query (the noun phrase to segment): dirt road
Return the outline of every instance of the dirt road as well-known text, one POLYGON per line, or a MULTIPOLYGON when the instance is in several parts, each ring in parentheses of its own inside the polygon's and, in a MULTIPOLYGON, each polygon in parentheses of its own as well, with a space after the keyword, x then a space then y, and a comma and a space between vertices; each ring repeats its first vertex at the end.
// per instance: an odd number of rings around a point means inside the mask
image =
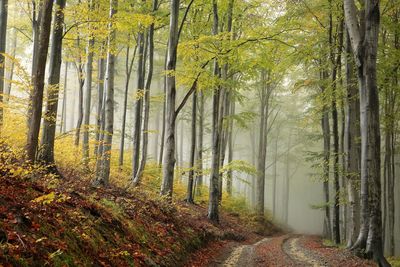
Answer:
POLYGON ((329 266, 339 266, 343 267, 362 266, 377 266, 372 262, 363 260, 356 257, 346 250, 334 247, 330 247, 323 245, 322 241, 319 237, 302 235, 290 235, 292 234, 275 237, 265 238, 258 242, 250 245, 240 245, 235 247, 224 256, 218 260, 213 261, 210 266, 239 267, 264 266, 310 266, 314 267, 329 266))

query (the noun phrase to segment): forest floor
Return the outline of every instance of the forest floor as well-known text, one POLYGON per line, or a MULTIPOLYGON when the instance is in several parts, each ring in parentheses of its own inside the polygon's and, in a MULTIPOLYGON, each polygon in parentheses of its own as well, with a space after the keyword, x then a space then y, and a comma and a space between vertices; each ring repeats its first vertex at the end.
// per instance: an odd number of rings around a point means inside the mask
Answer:
POLYGON ((213 267, 227 266, 232 267, 238 267, 247 266, 245 267, 260 266, 282 267, 291 266, 311 266, 316 267, 329 266, 333 267, 338 266, 346 267, 365 266, 376 266, 375 262, 361 259, 355 256, 347 250, 336 247, 324 245, 321 237, 316 236, 289 234, 284 234, 279 236, 267 237, 262 239, 252 244, 237 244, 219 254, 215 259, 208 262, 208 266, 213 267))
MULTIPOLYGON (((220 224, 212 224, 207 218, 206 202, 195 205, 187 204, 178 194, 172 202, 159 196, 158 190, 148 190, 145 184, 137 188, 130 188, 112 185, 99 188, 92 186, 89 178, 82 177, 78 171, 70 166, 59 169, 64 177, 60 179, 49 173, 45 167, 29 165, 5 146, 0 146, 0 267, 17 266, 170 266, 190 266, 197 263, 202 266, 228 244, 251 244, 260 239, 261 235, 255 233, 255 224, 250 217, 245 218, 242 214, 221 210, 220 224)), ((263 235, 270 235, 280 230, 267 221, 263 230, 263 235)))
POLYGON ((0 145, 0 267, 17 266, 191 266, 247 266, 376 266, 371 262, 360 259, 345 250, 324 245, 322 239, 316 236, 284 234, 275 226, 267 220, 261 228, 251 216, 222 210, 219 224, 213 224, 207 218, 206 203, 191 205, 176 197, 172 203, 160 197, 155 190, 148 190, 143 186, 139 188, 129 188, 111 185, 104 188, 94 188, 89 179, 79 176, 79 172, 70 166, 59 169, 65 178, 59 179, 48 173, 44 167, 27 165, 9 149, 0 145))

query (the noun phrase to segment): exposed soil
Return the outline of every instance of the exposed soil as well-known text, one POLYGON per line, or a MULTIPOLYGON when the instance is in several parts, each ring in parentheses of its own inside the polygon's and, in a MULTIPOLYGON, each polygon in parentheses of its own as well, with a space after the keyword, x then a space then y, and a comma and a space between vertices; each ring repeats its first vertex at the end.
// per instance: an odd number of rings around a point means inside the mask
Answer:
POLYGON ((320 237, 314 236, 288 234, 274 237, 270 237, 264 238, 252 244, 242 244, 230 248, 230 252, 224 251, 214 260, 207 265, 212 266, 246 267, 257 266, 272 266, 277 267, 296 266, 307 266, 318 267, 327 266, 331 267, 340 266, 352 267, 359 266, 377 266, 374 262, 369 261, 358 258, 348 251, 341 248, 324 246, 320 237))

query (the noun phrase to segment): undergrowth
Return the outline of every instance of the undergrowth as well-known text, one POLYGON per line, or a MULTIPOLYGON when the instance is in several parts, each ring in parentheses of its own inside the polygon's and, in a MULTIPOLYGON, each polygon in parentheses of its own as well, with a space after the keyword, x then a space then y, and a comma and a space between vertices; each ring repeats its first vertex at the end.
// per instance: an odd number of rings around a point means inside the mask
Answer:
MULTIPOLYGON (((226 214, 221 225, 214 225, 208 222, 204 205, 208 202, 208 190, 204 185, 199 190, 203 193, 195 196, 196 205, 187 205, 183 201, 186 195, 186 187, 178 170, 175 178, 173 203, 170 203, 158 195, 161 181, 161 168, 156 162, 148 162, 140 186, 136 188, 127 187, 130 180, 130 152, 126 153, 124 166, 118 166, 117 151, 112 152, 110 186, 103 188, 93 188, 90 183, 94 177, 95 159, 93 155, 87 167, 83 165, 81 148, 73 145, 73 133, 57 135, 55 149, 56 164, 64 179, 60 179, 47 171, 47 166, 33 165, 24 160, 24 151, 26 124, 23 116, 16 113, 6 112, 5 122, 0 139, 0 223, 0 263, 13 266, 90 266, 94 265, 107 266, 179 266, 191 252, 201 247, 211 239, 220 238, 237 238, 234 233, 246 231, 240 224, 238 218, 250 222, 254 222, 251 211, 243 197, 233 197, 223 194, 222 207, 226 214)), ((91 156, 95 144, 91 142, 91 156)))

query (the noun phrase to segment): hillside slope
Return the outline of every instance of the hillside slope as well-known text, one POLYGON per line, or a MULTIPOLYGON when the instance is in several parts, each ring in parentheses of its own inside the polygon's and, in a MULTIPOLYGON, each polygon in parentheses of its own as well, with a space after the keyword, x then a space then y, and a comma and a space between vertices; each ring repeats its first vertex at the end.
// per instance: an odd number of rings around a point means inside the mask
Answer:
POLYGON ((206 209, 198 205, 188 205, 184 202, 170 203, 160 198, 157 194, 139 189, 128 190, 112 186, 105 188, 93 188, 89 181, 79 177, 66 177, 60 180, 48 174, 41 168, 30 168, 22 163, 4 164, 11 160, 2 158, 0 170, 0 266, 171 266, 180 266, 186 263, 189 255, 197 249, 203 247, 211 240, 238 240, 259 238, 249 227, 241 225, 237 213, 233 216, 223 213, 220 225, 212 225, 206 218, 206 209))

